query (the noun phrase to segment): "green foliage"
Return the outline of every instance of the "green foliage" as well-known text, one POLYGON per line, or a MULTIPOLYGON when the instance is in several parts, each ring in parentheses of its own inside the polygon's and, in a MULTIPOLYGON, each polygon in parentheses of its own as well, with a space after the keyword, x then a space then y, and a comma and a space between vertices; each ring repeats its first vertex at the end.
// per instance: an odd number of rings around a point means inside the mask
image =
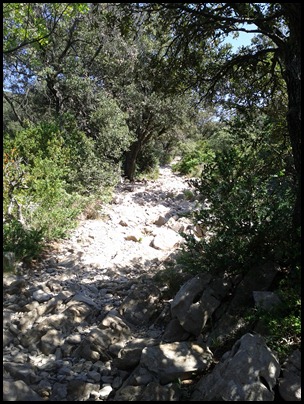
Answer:
POLYGON ((194 143, 184 144, 183 146, 181 160, 176 163, 172 167, 174 171, 177 171, 184 175, 187 175, 193 177, 199 176, 203 168, 204 164, 208 163, 212 159, 213 155, 212 149, 208 148, 208 143, 205 141, 198 141, 194 143))
POLYGON ((54 166, 56 166, 60 172, 59 176, 64 175, 66 160, 68 157, 68 151, 64 146, 64 139, 56 123, 54 122, 44 122, 37 125, 32 125, 15 133, 14 136, 9 137, 5 135, 4 142, 4 149, 15 148, 23 159, 26 165, 32 168, 41 163, 45 158, 53 161, 54 166))
POLYGON ((27 229, 18 221, 14 219, 7 223, 4 223, 3 230, 3 250, 6 251, 14 252, 16 257, 16 261, 22 261, 29 262, 33 259, 37 258, 42 251, 44 246, 44 237, 43 235, 44 231, 42 227, 38 229, 27 229))
POLYGON ((126 123, 127 114, 123 113, 114 99, 102 93, 99 96, 99 104, 95 111, 91 113, 89 121, 91 132, 95 133, 95 144, 98 155, 103 156, 111 162, 116 161, 121 159, 123 151, 127 150, 131 143, 134 139, 131 134, 126 123))
POLYGON ((161 152, 159 145, 156 141, 152 141, 142 147, 137 160, 137 165, 136 163, 137 168, 136 175, 137 175, 141 174, 142 176, 149 175, 154 172, 155 172, 159 165, 159 156, 161 152))
POLYGON ((46 240, 49 241, 66 237, 69 231, 76 226, 79 215, 84 207, 85 200, 76 194, 69 194, 61 187, 55 184, 52 184, 46 179, 40 182, 41 188, 36 190, 34 197, 32 197, 32 204, 26 207, 25 212, 32 226, 35 228, 42 225, 44 229, 43 233, 46 240))
POLYGON ((61 124, 51 121, 30 127, 16 133, 13 139, 5 137, 5 149, 16 148, 31 172, 31 180, 29 185, 35 192, 42 193, 45 187, 55 189, 61 186, 70 193, 75 192, 88 195, 94 192, 103 192, 104 187, 112 186, 116 183, 119 172, 119 166, 113 159, 119 160, 119 156, 130 141, 128 137, 127 128, 117 115, 117 110, 113 109, 116 114, 117 124, 111 122, 109 116, 103 130, 99 129, 100 137, 96 140, 87 137, 78 127, 76 119, 70 114, 64 114, 61 118, 61 124), (48 176, 48 182, 43 181, 48 176))
MULTIPOLYGON (((64 139, 55 124, 51 123, 44 123, 38 126, 28 128, 21 131, 17 132, 14 139, 5 138, 4 147, 8 150, 13 147, 22 158, 23 164, 23 174, 26 181, 25 187, 19 184, 15 184, 5 199, 6 211, 10 202, 15 199, 18 202, 23 218, 27 226, 37 228, 40 226, 44 226, 44 237, 50 237, 54 234, 53 230, 59 223, 54 219, 54 215, 58 215, 57 209, 59 205, 64 205, 63 191, 65 184, 64 178, 68 171, 68 165, 66 164, 69 152, 64 146, 64 139), (45 210, 48 214, 48 220, 42 220, 41 212, 45 210)), ((10 177, 14 171, 12 166, 11 169, 5 170, 5 182, 13 183, 10 177)), ((67 225, 68 221, 62 218, 61 222, 67 225)), ((68 207, 72 201, 66 201, 68 207)))
POLYGON ((201 178, 193 183, 203 202, 200 209, 194 214, 195 222, 203 224, 209 231, 209 237, 198 240, 193 236, 187 236, 187 250, 192 261, 194 271, 204 270, 218 273, 229 272, 227 273, 241 272, 255 264, 267 260, 272 260, 283 263, 289 260, 296 252, 291 244, 289 237, 291 226, 292 209, 295 198, 293 191, 293 176, 286 171, 286 161, 288 154, 285 146, 273 143, 271 139, 271 133, 272 125, 266 121, 260 127, 250 128, 247 123, 246 129, 238 122, 231 127, 234 137, 238 131, 241 141, 215 154, 213 161, 205 165, 201 178), (281 155, 281 160, 272 158, 274 153, 281 155))
POLYGON ((31 43, 37 47, 46 45, 49 43, 52 32, 52 27, 51 22, 55 25, 61 21, 73 18, 78 14, 82 14, 88 11, 88 3, 38 3, 33 4, 29 3, 3 3, 4 25, 4 52, 8 53, 18 50, 26 45, 31 43))
MULTIPOLYGON (((4 144, 4 205, 5 227, 4 236, 6 249, 11 248, 19 258, 25 259, 37 256, 45 243, 51 240, 65 237, 70 229, 74 227, 81 212, 88 203, 92 203, 92 197, 81 195, 97 189, 101 193, 105 189, 104 198, 109 195, 107 187, 114 169, 108 164, 102 163, 97 157, 94 142, 88 138, 74 126, 74 132, 68 131, 68 127, 60 129, 55 122, 46 122, 39 125, 29 127, 16 133, 14 138, 5 135, 4 144)), ((96 192, 95 198, 99 197, 96 192)), ((73 128, 70 124, 69 129, 73 128)))
POLYGON ((278 354, 281 363, 286 360, 287 356, 291 354, 293 350, 301 348, 301 292, 300 267, 292 268, 292 272, 283 278, 280 282, 276 292, 282 302, 270 310, 256 309, 258 308, 250 309, 245 317, 246 322, 253 327, 257 324, 265 330, 265 339, 268 346, 278 354))
POLYGON ((13 215, 17 218, 18 212, 18 199, 15 194, 15 190, 17 187, 22 191, 26 186, 26 177, 25 166, 22 159, 18 154, 18 152, 15 147, 4 149, 3 168, 3 206, 4 220, 13 215))
POLYGON ((3 133, 7 133, 11 135, 17 131, 22 129, 22 128, 15 115, 8 101, 9 99, 10 101, 10 96, 11 94, 7 92, 4 92, 3 99, 3 133))
MULTIPOLYGON (((119 171, 119 164, 115 165, 113 161, 99 151, 95 140, 87 137, 84 132, 78 129, 76 120, 70 115, 66 115, 63 125, 64 140, 69 153, 69 158, 66 163, 69 169, 64 177, 66 183, 65 188, 69 193, 75 192, 87 196, 93 193, 100 194, 104 193, 104 188, 115 185, 119 171)), ((119 150, 119 143, 116 147, 119 150)))

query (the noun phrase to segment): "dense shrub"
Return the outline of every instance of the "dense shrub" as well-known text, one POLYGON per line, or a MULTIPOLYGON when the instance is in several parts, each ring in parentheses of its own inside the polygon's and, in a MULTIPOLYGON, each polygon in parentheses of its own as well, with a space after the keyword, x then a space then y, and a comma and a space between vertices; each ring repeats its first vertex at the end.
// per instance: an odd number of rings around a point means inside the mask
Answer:
POLYGON ((136 176, 140 177, 145 176, 149 177, 154 173, 158 172, 158 169, 160 161, 160 157, 162 150, 161 143, 152 141, 144 145, 141 150, 138 156, 136 163, 136 176))
POLYGON ((173 165, 173 170, 178 172, 184 175, 195 177, 200 175, 203 168, 204 164, 208 163, 212 158, 213 152, 206 141, 197 141, 197 142, 186 144, 181 149, 181 158, 178 162, 173 165))
POLYGON ((280 299, 280 303, 269 310, 264 310, 260 308, 250 308, 245 316, 245 320, 251 328, 257 326, 264 331, 264 336, 268 346, 277 353, 282 363, 285 361, 288 356, 296 349, 301 349, 301 284, 300 267, 293 267, 290 272, 285 273, 275 289, 275 292, 280 299))
POLYGON ((98 156, 96 144, 93 140, 88 138, 79 130, 72 119, 61 120, 61 129, 55 121, 46 122, 20 130, 13 135, 4 135, 4 214, 5 226, 3 234, 5 250, 15 252, 18 259, 28 259, 36 256, 46 242, 66 236, 70 229, 74 227, 81 212, 88 203, 93 204, 92 195, 100 201, 109 197, 109 187, 115 184, 115 173, 118 177, 118 170, 102 155, 98 156))
POLYGON ((134 136, 132 136, 126 122, 127 114, 122 112, 114 98, 112 98, 104 93, 101 93, 99 97, 99 102, 97 106, 90 114, 89 119, 89 124, 90 136, 94 139, 97 155, 113 163, 120 160, 123 152, 127 150, 130 145, 134 140, 134 136))
MULTIPOLYGON (((99 135, 95 138, 86 135, 83 131, 79 130, 76 118, 71 114, 65 114, 62 119, 61 126, 64 139, 64 144, 68 151, 68 158, 66 162, 68 170, 64 177, 66 184, 65 188, 69 193, 74 192, 87 196, 94 194, 100 198, 109 193, 108 189, 117 183, 120 173, 120 157, 124 148, 126 148, 130 141, 128 136, 127 129, 122 120, 122 117, 116 117, 116 122, 110 122, 110 116, 105 111, 102 115, 99 110, 98 120, 96 115, 94 123, 100 122, 99 135), (120 141, 123 136, 124 142, 120 141), (115 137, 112 140, 111 136, 115 137)), ((93 131, 96 132, 97 128, 93 131)))
POLYGON ((28 229, 23 226, 18 220, 13 219, 9 222, 5 222, 3 226, 3 251, 10 252, 14 252, 17 261, 21 261, 28 262, 38 257, 42 251, 44 246, 44 239, 43 234, 44 230, 41 226, 40 229, 28 229))
MULTIPOLYGON (((287 171, 288 151, 282 145, 271 142, 271 124, 264 122, 261 127, 250 128, 239 137, 240 141, 216 153, 212 161, 206 164, 202 173, 201 178, 193 182, 202 202, 198 211, 194 213, 195 221, 203 225, 209 232, 208 237, 198 240, 193 236, 188 236, 186 249, 188 253, 187 260, 191 261, 192 271, 240 272, 257 263, 270 259, 282 263, 288 262, 296 252, 291 242, 289 235, 291 230, 292 214, 295 199, 292 172, 287 171)), ((238 124, 230 129, 238 132, 242 127, 238 124)))

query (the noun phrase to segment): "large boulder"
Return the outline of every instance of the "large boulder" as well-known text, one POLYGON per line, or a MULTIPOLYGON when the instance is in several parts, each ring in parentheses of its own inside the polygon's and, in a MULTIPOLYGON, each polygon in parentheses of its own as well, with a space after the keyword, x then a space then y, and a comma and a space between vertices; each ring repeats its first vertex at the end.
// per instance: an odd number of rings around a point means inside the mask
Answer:
POLYGON ((149 370, 152 374, 156 375, 161 384, 166 384, 178 379, 187 379, 195 373, 199 373, 208 369, 212 361, 212 354, 204 349, 199 345, 195 343, 183 341, 184 342, 167 343, 163 343, 156 346, 150 346, 143 349, 139 365, 149 370))
POLYGON ((196 336, 200 334, 208 319, 219 305, 220 301, 215 296, 213 289, 208 286, 208 285, 211 280, 211 274, 205 274, 203 275, 198 275, 191 279, 183 285, 171 303, 171 310, 172 318, 177 318, 184 329, 190 333, 196 336))
POLYGON ((274 388, 280 373, 280 365, 275 356, 267 346, 263 338, 259 335, 255 335, 247 333, 238 340, 230 351, 223 355, 222 359, 215 367, 211 373, 201 378, 196 387, 191 397, 191 401, 274 401, 274 388))

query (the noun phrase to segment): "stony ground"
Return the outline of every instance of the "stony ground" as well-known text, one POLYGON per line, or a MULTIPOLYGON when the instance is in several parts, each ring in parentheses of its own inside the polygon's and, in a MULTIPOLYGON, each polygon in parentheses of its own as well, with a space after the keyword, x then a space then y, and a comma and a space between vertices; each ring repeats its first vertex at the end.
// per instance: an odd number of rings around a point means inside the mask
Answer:
MULTIPOLYGON (((36 391, 41 397, 55 401, 66 401, 67 389, 75 378, 96 386, 92 394, 87 397, 96 400, 106 400, 111 391, 121 383, 122 375, 111 374, 110 369, 98 369, 98 361, 94 363, 69 357, 71 349, 89 334, 111 310, 118 309, 130 292, 144 276, 150 277, 160 269, 164 262, 179 249, 183 241, 179 232, 191 228, 191 222, 186 218, 187 214, 195 208, 195 201, 190 201, 187 192, 190 187, 185 178, 173 173, 170 165, 160 168, 159 179, 152 181, 144 181, 132 183, 124 182, 117 187, 112 203, 102 207, 98 219, 82 220, 69 238, 53 246, 52 250, 39 265, 21 276, 9 275, 4 278, 4 363, 5 397, 10 397, 10 401, 35 400, 36 391), (88 316, 87 307, 94 314, 88 316), (89 362, 92 366, 87 370, 89 362)), ((163 329, 133 328, 133 338, 159 338, 163 329)))
MULTIPOLYGON (((189 214, 196 209, 196 202, 186 178, 174 174, 170 166, 160 167, 160 176, 156 181, 124 182, 117 187, 112 203, 102 206, 97 219, 84 219, 66 240, 53 245, 42 261, 26 272, 6 275, 3 282, 3 401, 216 401, 223 396, 225 401, 283 401, 301 401, 301 354, 298 349, 283 367, 283 378, 279 379, 281 366, 260 336, 248 333, 236 342, 228 354, 226 347, 219 357, 208 349, 208 344, 197 331, 197 326, 219 306, 223 314, 213 326, 213 333, 219 328, 221 334, 227 335, 230 325, 228 319, 234 327, 233 317, 225 306, 230 286, 225 279, 211 279, 212 276, 194 277, 182 286, 181 293, 168 293, 165 282, 155 280, 154 275, 173 268, 175 282, 179 288, 183 282, 175 259, 184 241, 181 232, 194 233, 197 237, 208 236, 192 223, 189 214), (197 296, 201 299, 202 304, 197 305, 197 296)), ((266 291, 277 268, 253 268, 243 280, 228 303, 229 309, 240 306, 246 293, 259 290, 266 291), (268 276, 259 276, 258 271, 268 276)), ((89 206, 86 214, 93 217, 89 206)))
POLYGON ((195 202, 187 200, 187 191, 190 187, 186 178, 173 173, 170 165, 164 167, 160 167, 159 178, 153 181, 144 181, 132 183, 126 182, 117 186, 112 203, 101 208, 99 218, 82 220, 77 228, 66 241, 56 245, 56 249, 52 253, 48 262, 59 264, 67 269, 71 268, 70 280, 91 283, 93 273, 104 280, 125 282, 146 272, 150 273, 156 268, 178 248, 182 240, 178 237, 172 240, 173 232, 167 233, 170 217, 172 222, 186 215, 195 208, 195 202), (166 227, 161 228, 166 220, 166 227))

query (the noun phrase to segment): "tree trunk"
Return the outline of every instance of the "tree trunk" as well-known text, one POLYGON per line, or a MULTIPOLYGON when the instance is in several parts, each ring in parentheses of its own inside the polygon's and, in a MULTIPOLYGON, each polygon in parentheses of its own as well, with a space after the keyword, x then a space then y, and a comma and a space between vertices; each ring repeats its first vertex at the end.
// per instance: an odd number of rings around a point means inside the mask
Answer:
POLYGON ((301 54, 300 23, 301 19, 299 13, 289 13, 290 37, 284 52, 285 72, 285 78, 287 86, 288 98, 288 106, 287 121, 294 161, 297 178, 297 185, 296 200, 293 217, 293 235, 294 241, 299 241, 300 236, 301 216, 301 54))
POLYGON ((127 152, 125 156, 124 171, 124 175, 131 181, 135 180, 134 179, 135 172, 136 168, 136 162, 137 158, 142 146, 141 141, 138 140, 132 144, 129 151, 127 152))
MULTIPOLYGON (((287 84, 289 101, 288 104, 288 109, 287 120, 288 128, 292 149, 296 174, 297 187, 296 196, 296 200, 293 217, 293 228, 296 239, 300 235, 296 236, 301 225, 301 91, 300 89, 301 81, 298 76, 299 72, 295 71, 294 67, 292 67, 286 71, 287 84)), ((296 60, 294 64, 298 64, 296 60)))

